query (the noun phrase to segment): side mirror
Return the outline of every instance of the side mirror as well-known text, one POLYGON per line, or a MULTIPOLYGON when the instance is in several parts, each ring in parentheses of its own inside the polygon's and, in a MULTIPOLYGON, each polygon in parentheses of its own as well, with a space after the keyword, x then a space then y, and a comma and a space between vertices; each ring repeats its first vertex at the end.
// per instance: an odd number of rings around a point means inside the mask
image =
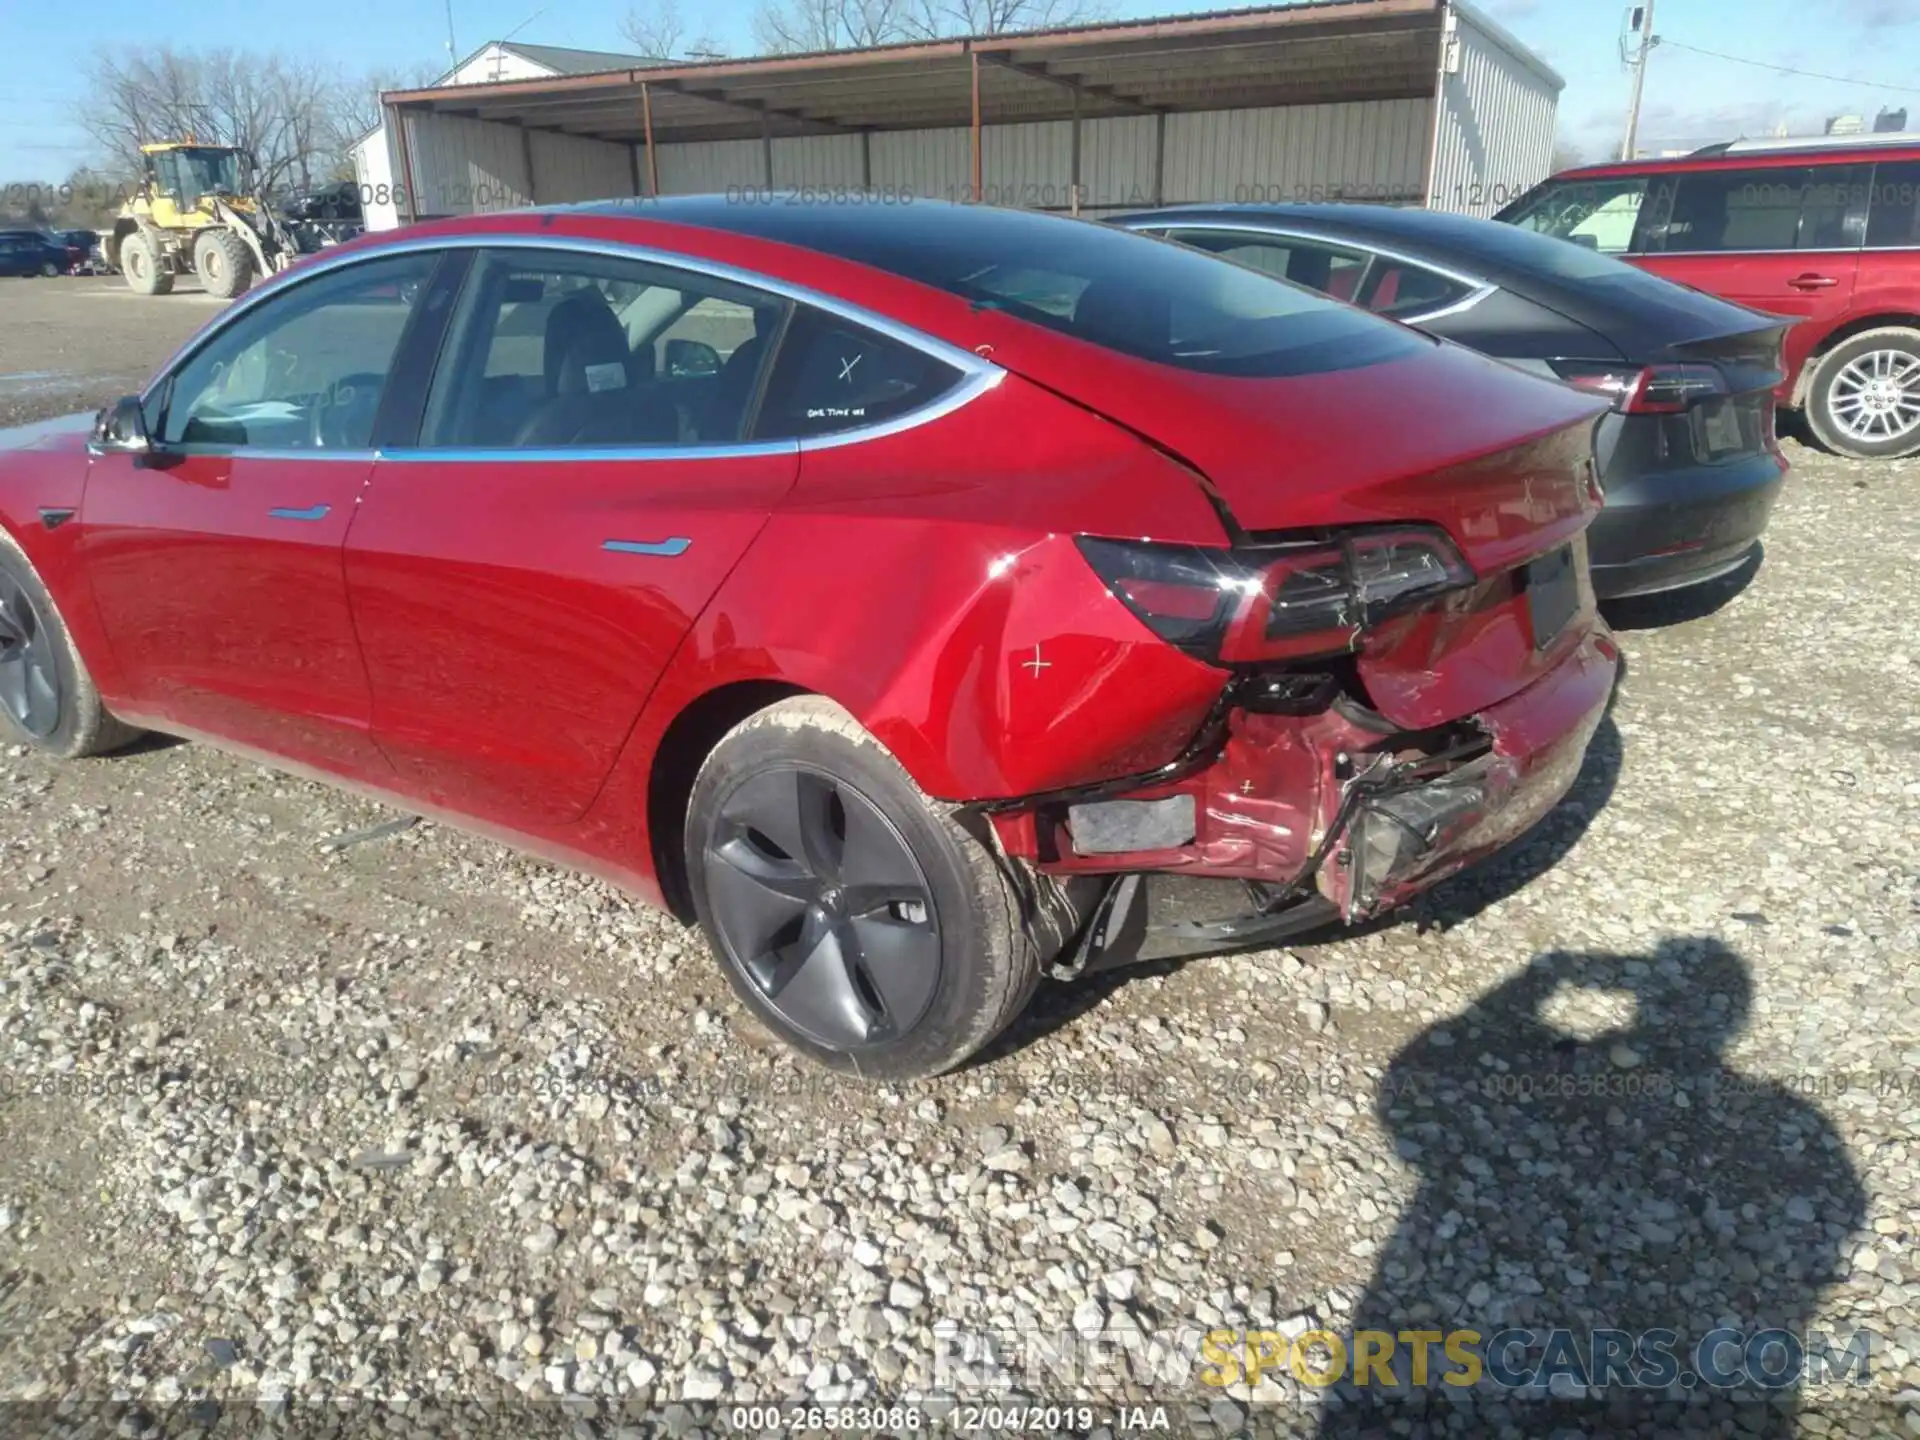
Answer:
POLYGON ((99 411, 91 438, 93 446, 102 451, 143 455, 152 453, 154 445, 146 424, 140 398, 131 395, 122 397, 99 411))
POLYGON ((667 341, 665 352, 666 371, 669 377, 682 378, 717 374, 721 368, 720 358, 714 347, 703 342, 680 339, 667 341))

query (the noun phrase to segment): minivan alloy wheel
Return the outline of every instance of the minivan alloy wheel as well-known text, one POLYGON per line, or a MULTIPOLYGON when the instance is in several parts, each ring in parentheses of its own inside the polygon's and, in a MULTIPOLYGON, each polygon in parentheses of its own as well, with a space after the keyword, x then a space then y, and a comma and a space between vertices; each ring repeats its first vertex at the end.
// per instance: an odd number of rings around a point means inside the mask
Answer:
POLYGON ((1827 404, 1834 425, 1852 440, 1871 444, 1897 439, 1920 428, 1920 358, 1904 350, 1872 350, 1849 361, 1831 383, 1827 404))
POLYGON ((940 925, 928 877, 901 834, 870 799, 841 778, 801 764, 782 763, 755 770, 726 795, 704 852, 703 867, 719 940, 765 1002, 789 1024, 823 1046, 844 1052, 886 1043, 906 1034, 922 1018, 939 984, 942 951, 940 925))
POLYGON ((44 740, 58 728, 62 711, 58 668, 45 627, 28 594, 9 576, 0 570, 0 705, 29 736, 44 740))

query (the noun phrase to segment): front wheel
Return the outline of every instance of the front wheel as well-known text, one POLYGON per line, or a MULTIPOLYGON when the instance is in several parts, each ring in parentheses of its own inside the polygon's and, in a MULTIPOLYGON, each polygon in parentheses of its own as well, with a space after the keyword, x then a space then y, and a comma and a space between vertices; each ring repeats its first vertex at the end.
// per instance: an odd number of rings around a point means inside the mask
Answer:
POLYGON ((708 756, 694 783, 686 827, 686 858, 696 912, 729 981, 748 1007, 785 1042, 829 1068, 878 1080, 920 1079, 953 1068, 993 1039, 1023 1008, 1038 982, 1043 953, 1005 860, 961 826, 952 810, 927 797, 886 750, 839 706, 820 697, 797 697, 760 711, 730 731, 708 756))
POLYGON ((128 743, 142 733, 116 719, 107 711, 53 601, 22 552, 0 532, 0 735, 8 734, 56 758, 68 759, 104 753, 128 743))
POLYGON ((194 265, 206 292, 218 298, 231 299, 243 294, 250 286, 253 276, 252 257, 240 236, 227 229, 209 229, 199 234, 194 244, 194 265))
POLYGON ((120 265, 129 287, 137 293, 145 295, 163 295, 172 291, 174 276, 165 266, 157 244, 143 232, 135 231, 128 234, 122 242, 120 250, 120 265))
POLYGON ((1898 458, 1920 451, 1920 332, 1903 327, 1884 327, 1853 336, 1819 358, 1808 386, 1804 416, 1815 440, 1826 450, 1856 459, 1898 458))

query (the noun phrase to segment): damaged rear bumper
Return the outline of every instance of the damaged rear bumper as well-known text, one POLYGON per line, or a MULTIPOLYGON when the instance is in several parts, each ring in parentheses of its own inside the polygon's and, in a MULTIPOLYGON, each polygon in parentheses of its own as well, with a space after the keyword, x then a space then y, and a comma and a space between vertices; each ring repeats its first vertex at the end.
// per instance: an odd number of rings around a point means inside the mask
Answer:
POLYGON ((1612 693, 1619 652, 1597 624, 1533 685, 1470 717, 1425 733, 1400 731, 1363 707, 1341 699, 1311 714, 1286 713, 1255 688, 1229 692, 1235 702, 1192 768, 1175 780, 1122 793, 1050 797, 993 816, 1004 849, 1055 877, 1129 877, 1107 888, 1062 974, 1121 962, 1268 942, 1336 917, 1352 923, 1389 908, 1514 840, 1549 812, 1571 787, 1612 693), (1237 912, 1212 921, 1156 927, 1147 916, 1149 890, 1131 877, 1165 875, 1240 882, 1237 912), (1133 954, 1103 958, 1122 935, 1133 954))

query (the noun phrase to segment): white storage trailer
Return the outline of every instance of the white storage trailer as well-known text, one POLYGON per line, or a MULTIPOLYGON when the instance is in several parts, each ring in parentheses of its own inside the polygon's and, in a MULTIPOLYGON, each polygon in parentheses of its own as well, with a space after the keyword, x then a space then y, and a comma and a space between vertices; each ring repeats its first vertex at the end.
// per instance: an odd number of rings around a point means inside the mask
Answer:
POLYGON ((1096 215, 1164 203, 1362 199, 1489 214, 1549 174, 1561 77, 1496 24, 1457 0, 1313 0, 1296 5, 865 49, 450 85, 384 95, 386 152, 361 155, 363 197, 377 224, 567 201, 729 191, 748 201, 769 191, 870 192, 878 201, 967 200, 1096 215))

